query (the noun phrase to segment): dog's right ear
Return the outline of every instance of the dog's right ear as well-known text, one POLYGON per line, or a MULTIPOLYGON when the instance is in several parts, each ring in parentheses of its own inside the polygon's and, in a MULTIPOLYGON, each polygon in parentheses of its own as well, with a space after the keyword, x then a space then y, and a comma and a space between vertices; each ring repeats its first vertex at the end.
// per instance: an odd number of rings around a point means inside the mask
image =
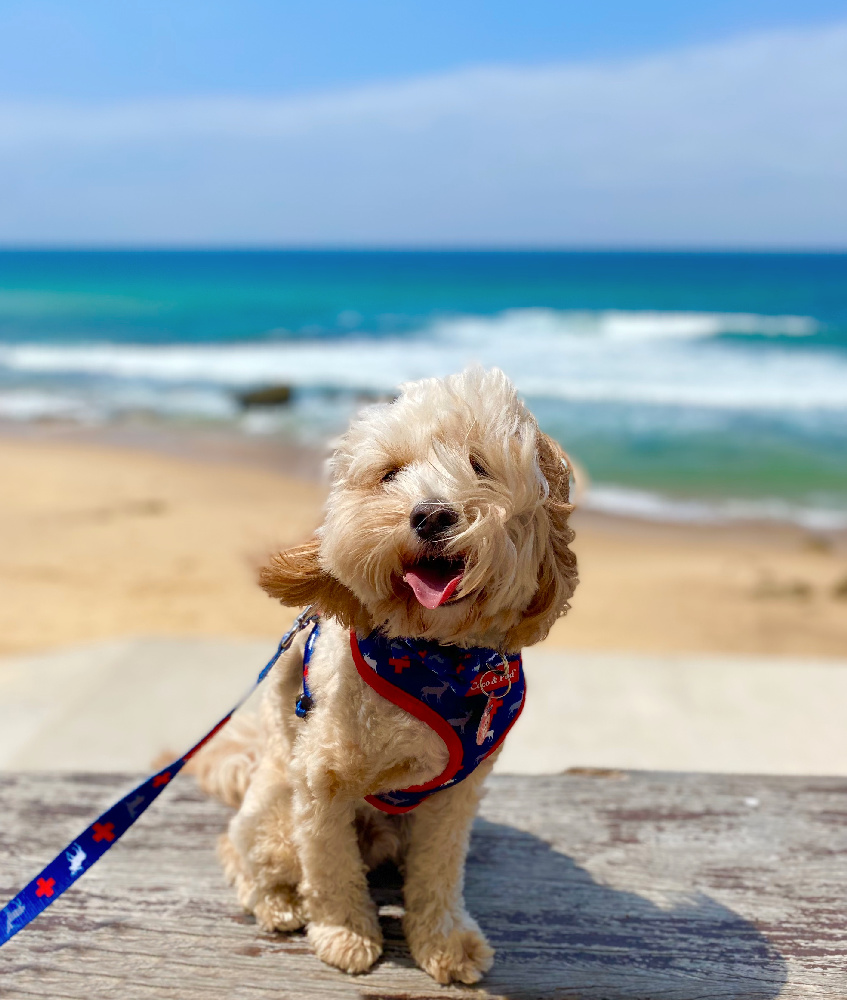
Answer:
POLYGON ((333 617, 346 627, 368 632, 372 626, 366 609, 350 590, 323 569, 320 563, 320 540, 316 537, 305 543, 283 551, 271 557, 270 562, 259 571, 259 583, 266 592, 287 607, 303 607, 312 604, 325 616, 333 617))

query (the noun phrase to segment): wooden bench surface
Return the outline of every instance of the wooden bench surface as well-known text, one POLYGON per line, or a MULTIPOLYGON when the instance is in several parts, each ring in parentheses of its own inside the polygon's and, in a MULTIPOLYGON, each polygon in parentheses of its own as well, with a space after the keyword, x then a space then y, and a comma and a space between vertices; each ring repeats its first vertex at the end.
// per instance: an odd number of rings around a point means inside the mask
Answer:
MULTIPOLYGON (((226 823, 227 809, 202 797, 189 778, 180 778, 111 852, 68 893, 0 951, 0 996, 130 1000, 370 998, 374 1000, 427 1000, 450 997, 594 1000, 704 1000, 708 998, 847 997, 847 779, 750 777, 660 773, 592 772, 543 777, 494 777, 475 828, 467 876, 467 902, 497 950, 496 964, 480 988, 438 986, 411 963, 399 923, 401 896, 395 884, 376 886, 386 938, 385 958, 365 976, 347 977, 315 960, 302 933, 288 936, 260 933, 224 884, 214 854, 215 839, 226 823)), ((0 885, 4 902, 97 813, 131 785, 130 777, 112 774, 22 775, 1 776, 0 885)))

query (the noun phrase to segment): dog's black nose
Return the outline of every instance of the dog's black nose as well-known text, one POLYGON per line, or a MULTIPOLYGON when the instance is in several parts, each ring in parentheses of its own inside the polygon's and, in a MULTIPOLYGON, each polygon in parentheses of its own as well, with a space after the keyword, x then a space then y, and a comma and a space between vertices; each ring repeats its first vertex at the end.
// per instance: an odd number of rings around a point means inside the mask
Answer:
POLYGON ((430 541, 443 534, 458 522, 458 514, 450 505, 442 501, 432 499, 424 501, 416 505, 410 513, 410 525, 422 541, 430 541))

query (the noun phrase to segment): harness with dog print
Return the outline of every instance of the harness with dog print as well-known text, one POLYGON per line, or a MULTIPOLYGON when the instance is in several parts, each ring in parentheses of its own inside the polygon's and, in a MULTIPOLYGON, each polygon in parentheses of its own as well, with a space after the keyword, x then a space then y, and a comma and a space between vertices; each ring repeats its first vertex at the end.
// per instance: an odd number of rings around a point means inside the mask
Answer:
POLYGON ((424 640, 400 638, 389 639, 375 631, 363 639, 351 631, 350 641, 353 658, 361 678, 379 694, 425 723, 441 737, 450 753, 448 763, 443 772, 424 784, 367 796, 365 800, 385 813, 404 813, 413 809, 433 793, 452 786, 466 778, 501 745, 523 708, 525 693, 525 681, 520 653, 506 656, 492 649, 475 647, 466 649, 424 640))

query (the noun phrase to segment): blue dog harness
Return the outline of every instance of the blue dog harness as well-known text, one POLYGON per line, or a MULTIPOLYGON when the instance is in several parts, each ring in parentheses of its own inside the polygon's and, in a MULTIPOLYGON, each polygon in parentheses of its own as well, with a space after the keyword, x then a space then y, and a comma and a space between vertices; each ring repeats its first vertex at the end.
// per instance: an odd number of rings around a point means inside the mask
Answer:
MULTIPOLYGON (((520 653, 506 656, 492 649, 476 647, 466 649, 418 639, 387 638, 375 630, 364 639, 350 632, 351 651, 360 676, 377 693, 425 723, 441 737, 448 749, 449 759, 443 772, 424 784, 367 796, 366 801, 383 812, 397 814, 411 811, 432 793, 456 784, 471 774, 479 764, 500 747, 523 707, 525 696, 525 681, 520 653)), ((297 716, 305 717, 313 703, 308 683, 309 663, 319 632, 317 623, 309 635, 304 652, 303 691, 295 708, 297 716)))

